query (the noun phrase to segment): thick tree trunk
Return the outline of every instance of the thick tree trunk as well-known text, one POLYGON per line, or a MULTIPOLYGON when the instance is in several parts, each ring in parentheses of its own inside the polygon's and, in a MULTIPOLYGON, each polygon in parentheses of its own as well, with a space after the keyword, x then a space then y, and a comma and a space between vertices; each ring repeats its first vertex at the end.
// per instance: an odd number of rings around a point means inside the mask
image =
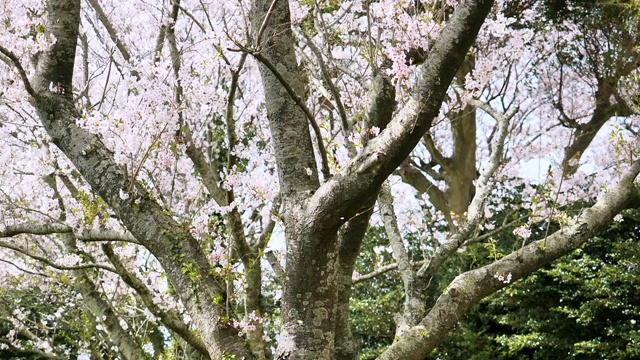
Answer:
POLYGON ((621 114, 616 114, 616 110, 620 110, 619 107, 614 107, 611 103, 610 99, 613 94, 612 90, 607 84, 599 83, 595 95, 595 105, 593 114, 587 123, 581 124, 574 124, 575 129, 571 138, 572 141, 565 147, 562 165, 563 176, 567 178, 574 174, 578 170, 583 153, 589 146, 599 131, 610 118, 615 115, 624 116, 621 114))
POLYGON ((381 184, 407 156, 430 126, 433 118, 437 115, 449 85, 462 62, 493 2, 489 0, 468 1, 462 4, 432 49, 417 80, 418 85, 386 130, 367 144, 361 153, 339 172, 319 186, 315 160, 307 122, 303 112, 293 99, 299 99, 304 89, 294 50, 288 3, 283 1, 256 0, 252 8, 252 20, 255 48, 270 66, 262 59, 260 69, 264 87, 268 114, 279 174, 281 193, 285 201, 283 214, 287 246, 286 273, 283 297, 281 334, 277 354, 279 359, 331 359, 334 355, 339 277, 339 248, 337 238, 338 229, 359 213, 367 199, 377 192, 381 184), (295 93, 294 97, 282 84, 282 79, 295 93))
MULTIPOLYGON (((404 181, 411 185, 419 192, 428 194, 431 202, 442 213, 449 224, 450 229, 454 231, 459 223, 463 220, 469 204, 475 195, 474 181, 477 177, 476 160, 476 107, 468 103, 464 108, 457 110, 451 110, 446 115, 450 122, 453 147, 451 156, 447 157, 442 154, 429 134, 424 137, 424 143, 431 156, 431 163, 423 165, 429 169, 421 169, 428 173, 437 180, 444 180, 446 188, 440 189, 419 170, 407 162, 399 169, 404 181), (432 169, 437 165, 441 167, 439 171, 432 169)), ((457 71, 455 80, 460 87, 465 88, 465 76, 473 70, 474 64, 474 58, 467 57, 457 71)))
MULTIPOLYGON (((334 355, 334 359, 357 359, 359 354, 359 347, 352 333, 349 312, 350 299, 352 287, 352 276, 363 239, 368 228, 370 218, 373 213, 378 191, 377 191, 365 201, 356 215, 343 226, 338 233, 339 245, 339 279, 335 342, 336 351, 334 355)), ((367 111, 366 127, 362 131, 363 144, 366 145, 374 135, 371 131, 372 127, 377 127, 379 131, 383 131, 391 120, 397 104, 395 88, 385 69, 379 69, 372 80, 368 95, 369 99, 369 107, 367 111)))
POLYGON ((278 359, 329 359, 333 354, 336 310, 338 257, 337 244, 337 227, 331 228, 311 227, 310 214, 305 213, 304 201, 319 185, 314 154, 307 120, 301 108, 297 105, 278 78, 282 77, 298 96, 304 94, 303 77, 299 69, 295 53, 288 2, 256 0, 253 7, 254 44, 260 52, 277 70, 278 75, 261 63, 260 71, 264 87, 269 121, 277 162, 282 195, 284 200, 284 217, 287 248, 286 263, 286 276, 284 283, 281 332, 277 353, 278 359))
MULTIPOLYGON (((473 105, 468 105, 463 108, 448 115, 450 119, 453 138, 453 151, 445 176, 447 184, 447 188, 445 192, 448 207, 448 211, 454 213, 458 218, 458 222, 463 217, 475 193, 475 187, 472 182, 477 178, 476 159, 476 109, 473 105)), ((474 62, 472 58, 466 58, 456 75, 456 82, 464 88, 465 84, 465 76, 473 70, 474 62)))

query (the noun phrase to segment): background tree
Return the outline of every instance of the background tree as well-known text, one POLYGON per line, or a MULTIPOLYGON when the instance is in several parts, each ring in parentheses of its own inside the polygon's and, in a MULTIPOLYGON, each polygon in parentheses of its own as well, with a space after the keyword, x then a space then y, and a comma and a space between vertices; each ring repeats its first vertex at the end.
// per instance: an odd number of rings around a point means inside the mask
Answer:
POLYGON ((638 264, 637 237, 637 212, 625 214, 624 218, 588 241, 583 248, 539 271, 522 281, 493 295, 468 314, 431 357, 440 359, 479 358, 517 359, 521 358, 545 359, 557 357, 576 359, 632 359, 638 356, 638 337, 637 320, 639 309, 635 294, 638 284, 636 268, 638 264))
MULTIPOLYGON (((102 3, 98 0, 27 0, 2 6, 0 38, 0 134, 3 144, 0 193, 2 286, 37 287, 44 297, 62 291, 77 300, 92 329, 108 333, 108 352, 124 359, 165 358, 351 359, 359 356, 349 312, 354 267, 369 223, 383 224, 403 287, 402 310, 396 317, 394 342, 379 355, 379 359, 422 359, 430 353, 469 308, 487 296, 580 247, 622 211, 640 205, 636 179, 640 166, 635 138, 638 50, 629 44, 637 29, 636 3, 597 3, 596 11, 569 18, 556 27, 542 27, 545 5, 525 2, 512 8, 489 0, 396 2, 255 0, 231 2, 193 1, 102 3), (446 286, 435 286, 447 271, 447 262, 488 239, 491 232, 505 231, 520 246, 486 264, 469 264, 446 286), (492 213, 505 210, 527 213, 490 229, 492 213), (406 234, 414 236, 422 258, 416 264, 406 234), (262 261, 266 256, 279 279, 266 279, 262 261), (513 206, 504 199, 517 188, 523 200, 513 206), (594 140, 605 123, 612 142, 594 140), (618 20, 601 29, 602 17, 616 15, 618 20), (287 247, 282 257, 271 251, 279 241, 287 247), (537 180, 525 175, 537 166, 537 180)), ((43 339, 13 337, 12 349, 34 349, 58 357, 62 348, 51 331, 30 331, 43 339)), ((29 301, 4 314, 6 322, 29 329, 33 322, 17 316, 38 303, 29 301)), ((90 353, 89 344, 82 341, 74 351, 90 353)))

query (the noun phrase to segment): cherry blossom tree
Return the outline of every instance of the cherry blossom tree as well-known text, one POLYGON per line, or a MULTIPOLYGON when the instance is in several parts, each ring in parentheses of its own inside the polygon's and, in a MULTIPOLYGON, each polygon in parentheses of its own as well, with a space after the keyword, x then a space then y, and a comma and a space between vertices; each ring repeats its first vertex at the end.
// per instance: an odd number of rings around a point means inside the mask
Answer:
POLYGON ((637 144, 638 94, 637 3, 611 2, 592 9, 566 7, 573 16, 549 19, 545 4, 483 0, 448 1, 322 1, 246 0, 218 2, 199 0, 109 2, 97 0, 25 0, 2 4, 0 39, 0 134, 3 144, 0 193, 0 287, 42 295, 44 304, 13 302, 1 308, 2 350, 27 351, 47 357, 238 359, 356 359, 359 347, 350 331, 349 300, 353 284, 387 271, 399 271, 404 287, 404 311, 396 317, 396 338, 379 359, 422 359, 434 349, 467 309, 485 297, 579 247, 625 209, 640 206, 636 177, 640 169, 637 144), (462 273, 442 290, 430 285, 447 260, 505 230, 522 245, 489 264, 462 273), (395 262, 381 265, 374 273, 354 276, 354 266, 367 229, 373 223, 384 226, 395 262), (67 330, 76 341, 61 341, 54 330, 80 311, 86 331, 67 330), (421 238, 421 261, 409 257, 405 235, 421 238), (495 225, 491 213, 512 208, 516 216, 495 225), (504 194, 520 190, 524 205, 511 205, 504 194), (441 292, 432 306, 426 300, 441 292), (36 317, 43 308, 54 313, 36 317), (265 301, 277 298, 279 308, 265 301))

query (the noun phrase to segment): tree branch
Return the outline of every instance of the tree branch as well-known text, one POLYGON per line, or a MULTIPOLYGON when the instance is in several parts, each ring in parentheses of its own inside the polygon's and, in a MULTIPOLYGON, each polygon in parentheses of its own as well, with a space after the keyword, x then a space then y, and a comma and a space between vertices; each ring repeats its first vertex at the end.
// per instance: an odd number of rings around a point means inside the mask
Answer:
MULTIPOLYGON (((73 274, 76 279, 74 286, 75 290, 82 295, 84 304, 95 319, 94 321, 104 324, 110 339, 115 345, 119 347, 119 351, 128 359, 139 359, 144 360, 150 358, 148 354, 144 351, 138 338, 131 336, 123 329, 118 314, 98 288, 85 269, 78 269, 73 271, 73 274)), ((75 253, 78 251, 75 240, 72 234, 61 234, 66 250, 71 253, 75 253)))
POLYGON ((460 3, 451 20, 441 33, 427 60, 423 65, 414 90, 402 109, 398 111, 385 131, 368 143, 359 155, 319 188, 306 203, 306 214, 313 214, 315 224, 323 229, 338 228, 358 211, 358 204, 378 188, 383 181, 400 165, 431 126, 432 119, 438 114, 443 100, 450 83, 465 57, 493 3, 491 0, 476 0, 460 3))
POLYGON ((296 105, 302 110, 310 124, 316 136, 316 140, 321 158, 321 170, 325 180, 331 177, 331 174, 328 163, 327 152, 321 133, 320 128, 312 113, 303 100, 283 77, 278 70, 265 56, 258 52, 253 51, 246 48, 241 49, 249 53, 271 71, 287 92, 296 105))
POLYGON ((24 69, 21 64, 18 58, 10 51, 1 45, 0 46, 0 53, 8 58, 13 64, 16 68, 23 84, 28 94, 32 96, 33 98, 37 98, 37 93, 33 88, 24 69))
POLYGON ((0 246, 17 252, 25 255, 33 259, 41 262, 49 266, 59 270, 69 270, 92 269, 100 269, 112 272, 117 273, 115 269, 111 267, 105 265, 99 264, 84 264, 71 266, 61 265, 54 262, 42 256, 33 253, 28 250, 18 246, 2 241, 0 241, 0 246))
POLYGON ((69 226, 57 223, 43 224, 23 223, 21 224, 7 225, 3 231, 0 231, 0 237, 4 238, 18 235, 22 234, 45 235, 64 233, 69 233, 73 232, 73 228, 69 226))
POLYGON ((110 37, 127 63, 130 63, 131 56, 128 50, 124 44, 120 39, 115 29, 109 20, 98 0, 87 0, 87 1, 95 11, 98 18, 105 28, 110 37))
POLYGON ((94 191, 111 207, 133 236, 155 256, 165 270, 168 278, 188 310, 198 307, 199 311, 194 318, 194 324, 200 333, 212 357, 221 356, 225 352, 241 357, 252 358, 237 330, 222 318, 225 313, 224 304, 203 300, 226 297, 225 280, 213 271, 207 257, 197 240, 153 199, 144 185, 126 175, 121 166, 115 162, 113 154, 102 142, 99 137, 78 126, 75 121, 81 117, 72 101, 71 86, 80 17, 80 0, 49 0, 46 32, 56 38, 56 43, 41 55, 34 88, 39 96, 35 104, 39 118, 53 142, 64 152, 94 191), (54 93, 49 91, 50 83, 59 84, 63 91, 54 93), (192 276, 193 269, 197 269, 199 276, 192 276), (121 196, 122 192, 128 196, 121 196))
POLYGON ((203 356, 207 359, 210 359, 209 353, 201 339, 197 336, 181 321, 179 316, 175 311, 167 310, 163 310, 153 302, 153 295, 146 285, 133 274, 129 272, 119 258, 114 252, 112 246, 104 243, 101 247, 104 253, 112 264, 117 272, 126 284, 134 290, 140 297, 149 311, 157 317, 168 329, 172 330, 199 352, 203 356))
POLYGON ((408 162, 404 162, 397 171, 397 174, 401 176, 402 180, 416 189, 419 193, 428 195, 429 199, 434 206, 443 213, 445 217, 450 217, 450 212, 447 205, 444 193, 421 172, 408 162))
POLYGON ((393 204, 393 197, 389 186, 387 182, 382 185, 378 199, 380 210, 380 215, 384 224, 389 241, 392 248, 394 257, 398 266, 401 276, 405 285, 412 281, 414 274, 409 256, 404 244, 404 242, 398 226, 393 204))
POLYGON ((349 130, 350 126, 347 117, 346 111, 342 102, 340 94, 337 88, 332 80, 325 62, 324 61, 322 54, 318 48, 313 42, 313 41, 306 33, 302 32, 302 34, 305 40, 307 45, 315 55, 323 78, 325 82, 328 87, 334 101, 340 117, 343 129, 345 133, 349 130))
MULTIPOLYGON (((391 263, 380 267, 369 273, 361 275, 357 277, 352 279, 352 284, 356 284, 365 281, 369 280, 383 274, 397 269, 399 265, 396 263, 391 263)), ((415 267, 422 265, 425 261, 419 261, 415 262, 412 262, 412 266, 415 267)))
POLYGON ((270 213, 270 215, 264 228, 255 246, 256 246, 258 250, 262 250, 266 248, 270 239, 272 234, 275 227, 275 222, 273 218, 275 215, 279 213, 279 210, 282 204, 282 198, 279 193, 274 200, 270 213))
POLYGON ((614 109, 609 101, 612 94, 611 90, 605 84, 599 84, 595 98, 595 106, 593 114, 587 123, 576 125, 573 134, 571 143, 565 147, 564 155, 561 166, 563 171, 564 177, 568 177, 574 174, 579 167, 579 162, 584 152, 588 147, 599 131, 610 118, 615 115, 614 109))
POLYGON ((445 171, 449 171, 451 167, 450 158, 445 157, 439 150, 435 144, 431 135, 429 132, 424 134, 423 139, 426 148, 431 156, 432 160, 441 166, 445 171))
POLYGON ((39 276, 48 278, 50 276, 42 273, 36 272, 35 272, 25 269, 19 266, 12 262, 5 259, 0 258, 0 262, 3 262, 12 266, 18 269, 18 270, 27 274, 39 276))
POLYGON ((0 338, 0 344, 5 344, 11 349, 11 353, 18 355, 22 358, 34 358, 41 359, 60 360, 64 360, 69 358, 46 353, 36 349, 25 349, 17 347, 10 341, 8 339, 0 338))
POLYGON ((443 244, 437 248, 433 255, 423 266, 418 272, 418 275, 426 277, 433 276, 444 262, 452 254, 465 242, 467 238, 474 230, 483 216, 484 204, 492 189, 491 178, 502 162, 505 141, 509 131, 509 122, 518 111, 516 107, 512 111, 505 115, 494 112, 493 114, 498 122, 498 137, 497 137, 494 151, 490 155, 489 161, 480 175, 477 181, 476 192, 468 208, 466 221, 460 227, 457 232, 453 233, 443 244))
POLYGON ((273 252, 274 251, 266 251, 265 255, 268 261, 275 273, 277 278, 281 281, 283 282, 286 280, 286 276, 285 271, 281 265, 279 261, 273 252))
POLYGON ((112 230, 87 230, 77 234, 72 227, 62 224, 57 223, 43 224, 23 223, 21 224, 7 225, 4 230, 0 232, 0 238, 5 237, 10 237, 22 234, 43 235, 74 233, 74 235, 78 240, 87 241, 120 241, 138 244, 138 241, 129 233, 123 233, 112 230))
POLYGON ((567 226, 551 235, 545 243, 544 239, 533 242, 497 261, 484 267, 466 272, 456 277, 439 298, 429 313, 420 323, 409 330, 384 352, 378 359, 383 360, 403 359, 412 360, 419 360, 428 355, 453 327, 468 309, 485 297, 506 286, 510 282, 524 277, 544 266, 576 249, 610 223, 615 215, 628 208, 640 206, 640 190, 634 180, 640 171, 640 161, 635 161, 619 183, 611 189, 591 207, 584 211, 571 225, 567 226), (499 280, 500 275, 506 280, 499 280))

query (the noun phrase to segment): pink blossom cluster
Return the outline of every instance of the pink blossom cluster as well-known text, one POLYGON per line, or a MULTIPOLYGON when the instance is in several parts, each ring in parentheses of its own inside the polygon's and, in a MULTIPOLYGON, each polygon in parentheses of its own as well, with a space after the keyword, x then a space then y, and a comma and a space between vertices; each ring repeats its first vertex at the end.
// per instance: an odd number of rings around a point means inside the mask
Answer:
POLYGON ((519 228, 514 229, 513 234, 520 237, 524 240, 528 239, 531 235, 531 230, 527 227, 523 226, 517 227, 519 228))
MULTIPOLYGON (((255 331, 257 328, 257 324, 262 324, 265 320, 255 312, 257 311, 253 311, 239 321, 235 319, 232 320, 232 325, 239 330, 239 335, 242 336, 249 332, 255 331)), ((270 341, 270 339, 267 335, 263 335, 263 341, 270 341)))
POLYGON ((494 274, 494 278, 499 279, 497 280, 505 284, 509 284, 510 283, 512 279, 512 275, 510 272, 505 276, 497 272, 494 274))

